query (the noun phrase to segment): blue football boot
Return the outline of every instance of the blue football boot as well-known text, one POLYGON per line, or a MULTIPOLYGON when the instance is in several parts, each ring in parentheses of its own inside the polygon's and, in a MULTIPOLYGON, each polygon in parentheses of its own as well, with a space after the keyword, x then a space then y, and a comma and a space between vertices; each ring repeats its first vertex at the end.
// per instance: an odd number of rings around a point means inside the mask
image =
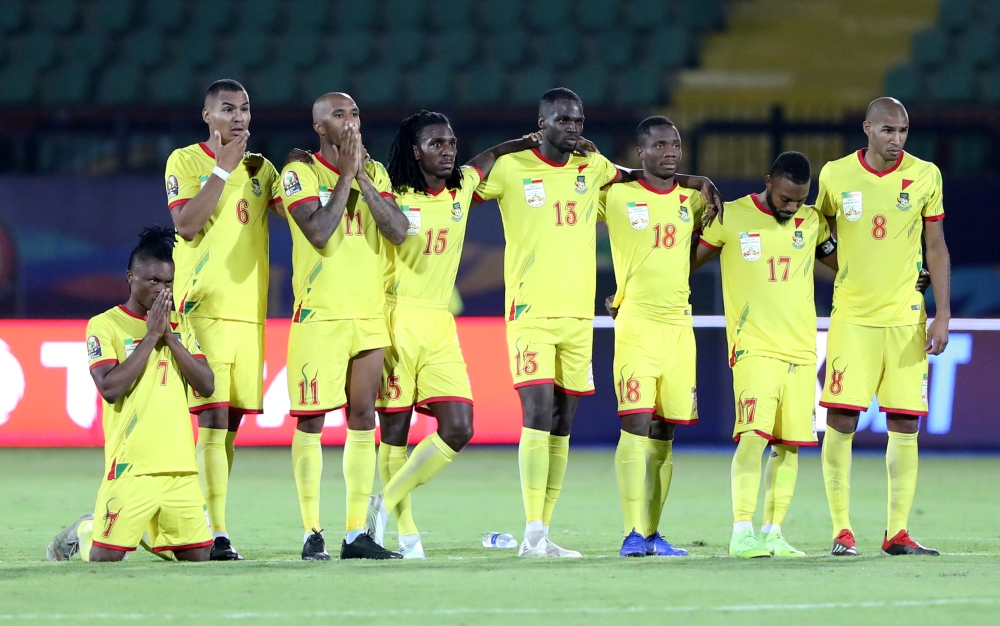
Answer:
POLYGON ((643 537, 633 529, 628 536, 625 537, 620 552, 620 557, 644 557, 647 553, 643 537))
POLYGON ((683 549, 674 547, 661 536, 658 531, 652 535, 644 539, 644 547, 647 555, 653 556, 672 557, 688 556, 688 552, 683 549))

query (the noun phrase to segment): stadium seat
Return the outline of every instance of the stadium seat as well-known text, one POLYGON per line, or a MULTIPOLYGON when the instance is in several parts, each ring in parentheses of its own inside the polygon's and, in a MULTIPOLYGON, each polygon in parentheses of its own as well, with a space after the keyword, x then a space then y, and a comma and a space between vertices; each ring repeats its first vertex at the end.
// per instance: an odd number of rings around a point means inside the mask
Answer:
POLYGON ((125 105, 134 103, 138 100, 141 74, 140 68, 133 64, 119 63, 105 68, 99 80, 96 99, 98 103, 110 105, 125 105))
POLYGON ((194 91, 192 78, 193 74, 192 68, 182 64, 176 63, 161 69, 153 74, 150 81, 150 93, 154 102, 163 105, 191 105, 199 102, 199 94, 194 91))
POLYGON ((330 29, 334 25, 327 2, 317 2, 313 0, 295 0, 284 3, 285 11, 282 20, 286 33, 310 32, 330 29))
POLYGON ((206 87, 216 80, 223 79, 232 79, 244 84, 248 81, 249 74, 245 67, 235 59, 229 59, 214 63, 201 72, 198 82, 198 87, 206 87))
POLYGON ((93 11, 93 28, 119 33, 131 26, 135 15, 135 0, 98 0, 93 11))
POLYGON ((419 29, 423 27, 427 11, 426 0, 385 0, 383 8, 383 21, 390 30, 403 29, 419 29))
POLYGON ((944 33, 935 27, 918 32, 914 35, 911 44, 913 60, 920 66, 927 67, 940 65, 945 59, 947 52, 947 39, 944 33))
POLYGON ((32 65, 20 63, 6 65, 0 72, 0 85, 4 85, 0 92, 0 105, 26 105, 34 100, 38 81, 36 68, 32 65))
POLYGON ((614 92, 613 100, 615 104, 622 106, 650 106, 664 103, 666 99, 662 98, 664 82, 664 71, 655 65, 645 64, 631 67, 619 75, 619 83, 614 92))
POLYGON ((381 49, 386 59, 398 67, 407 67, 424 57, 425 40, 422 32, 412 28, 400 28, 385 31, 381 38, 381 49))
POLYGON ((534 66, 516 73, 512 78, 511 101, 516 104, 523 105, 535 105, 543 93, 556 86, 553 73, 549 68, 541 66, 534 66))
POLYGON ((252 74, 248 84, 249 93, 253 94, 251 103, 256 106, 286 106, 301 101, 300 91, 295 72, 276 64, 273 64, 259 71, 252 74))
POLYGON ((487 51, 486 56, 492 61, 507 67, 517 66, 524 59, 527 46, 527 39, 523 31, 518 28, 511 28, 506 30, 495 31, 488 38, 486 47, 487 51))
POLYGON ((341 30, 350 29, 373 29, 377 24, 379 4, 372 0, 340 0, 333 10, 338 19, 336 26, 341 30))
POLYGON ((612 29, 601 32, 597 39, 597 45, 594 51, 594 57, 602 62, 612 66, 620 66, 631 60, 633 56, 633 35, 624 29, 612 29))
POLYGON ((566 28, 540 33, 534 37, 535 58, 542 60, 546 63, 558 68, 570 66, 579 58, 579 51, 580 33, 574 29, 566 28))
POLYGON ((629 8, 627 23, 634 29, 638 31, 647 31, 666 27, 671 25, 672 10, 666 1, 655 1, 653 2, 632 2, 629 8))
POLYGON ((982 8, 983 10, 983 18, 987 26, 994 28, 1000 26, 1000 0, 987 0, 982 8))
POLYGON ((535 29, 567 29, 570 25, 571 7, 573 6, 571 0, 533 0, 525 5, 524 15, 529 26, 535 29))
POLYGON ((211 0, 206 2, 197 2, 193 4, 193 14, 190 18, 190 24, 185 25, 185 29, 190 27, 213 32, 218 32, 232 28, 234 19, 239 13, 229 0, 211 0))
POLYGON ((982 86, 983 90, 981 99, 987 104, 996 105, 1000 105, 1000 67, 994 67, 986 76, 982 86))
MULTIPOLYGON (((147 27, 158 29, 162 31, 169 32, 176 31, 185 20, 186 16, 184 4, 175 2, 165 2, 161 0, 146 0, 144 7, 145 18, 144 22, 147 27)), ((186 29, 199 30, 194 24, 189 24, 186 29)))
POLYGON ((905 64, 888 69, 885 75, 885 94, 896 98, 903 102, 914 102, 923 99, 922 79, 920 71, 914 66, 910 64, 905 64))
POLYGON ((503 29, 515 27, 523 27, 522 14, 523 7, 521 0, 485 0, 480 3, 481 15, 481 24, 491 30, 503 29))
POLYGON ((331 53, 330 62, 345 64, 352 67, 361 65, 366 63, 372 58, 375 38, 374 34, 370 31, 346 28, 330 35, 323 35, 328 42, 331 53))
POLYGON ((921 159, 932 161, 937 161, 937 138, 932 135, 917 133, 908 138, 905 147, 907 152, 921 159))
POLYGON ((450 68, 446 65, 437 63, 423 64, 408 77, 407 102, 419 107, 431 107, 447 103, 450 99, 452 94, 452 76, 450 68))
POLYGON ((314 31, 288 31, 284 36, 283 40, 278 43, 274 62, 287 68, 296 68, 310 66, 316 62, 322 47, 319 35, 314 31))
POLYGON ((935 85, 934 98, 937 102, 948 104, 968 103, 973 100, 975 87, 975 75, 974 68, 970 65, 962 63, 956 63, 943 66, 939 73, 935 85))
POLYGON ((648 59, 657 64, 670 67, 683 67, 691 60, 691 44, 686 31, 679 27, 667 27, 655 30, 647 40, 647 53, 644 58, 648 59))
POLYGON ((270 33, 256 24, 245 24, 230 40, 230 54, 238 56, 245 65, 250 68, 256 68, 268 61, 271 57, 271 50, 270 33))
POLYGON ((506 73, 503 67, 494 62, 488 62, 465 73, 462 88, 458 93, 458 103, 467 106, 487 106, 499 104, 503 98, 505 91, 506 73))
POLYGON ((430 25, 436 30, 447 31, 457 27, 470 29, 473 25, 473 11, 475 4, 466 0, 436 0, 429 4, 430 25))
POLYGON ((970 176, 982 174, 988 163, 990 155, 990 149, 989 138, 981 135, 959 135, 951 138, 950 165, 952 170, 960 173, 964 176, 970 176))
POLYGON ((68 39, 68 46, 66 50, 66 61, 80 62, 91 68, 98 66, 106 60, 108 49, 108 38, 102 34, 91 31, 83 31, 68 39))
POLYGON ((584 28, 591 31, 602 32, 618 24, 620 7, 617 0, 583 0, 575 5, 574 13, 576 13, 579 23, 584 28))
POLYGON ((271 32, 280 26, 279 20, 280 8, 279 3, 274 0, 246 0, 243 6, 243 28, 252 28, 271 32))
POLYGON ((683 25, 700 32, 720 27, 723 21, 724 9, 721 0, 684 0, 681 6, 681 16, 683 25))
POLYGON ((363 70, 355 76, 352 95, 361 109, 391 106, 398 102, 400 88, 398 70, 394 65, 380 64, 363 70))
POLYGON ((8 34, 16 31, 23 25, 26 12, 25 7, 26 0, 10 0, 4 3, 3 11, 0 11, 0 34, 8 34))
POLYGON ((39 69, 48 68, 55 60, 56 54, 55 39, 51 33, 45 32, 33 32, 21 36, 17 41, 17 56, 20 62, 39 69))
POLYGON ((59 32, 65 32, 71 29, 77 22, 79 15, 79 8, 77 0, 43 0, 39 5, 37 16, 37 27, 41 29, 59 32))
POLYGON ((346 92, 349 88, 347 75, 342 64, 338 63, 334 60, 323 60, 308 74, 305 82, 308 101, 312 102, 321 95, 332 92, 346 92))
POLYGON ((964 33, 960 53, 961 59, 978 67, 991 65, 997 58, 997 36, 993 29, 981 27, 976 27, 964 33))
POLYGON ((964 30, 970 27, 973 22, 973 13, 972 0, 943 0, 939 6, 939 24, 947 30, 954 32, 964 30))
POLYGON ((178 59, 181 63, 195 67, 203 67, 216 58, 219 38, 217 34, 209 31, 196 28, 184 31, 176 48, 178 59))
POLYGON ((592 62, 576 67, 567 74, 563 84, 577 93, 587 106, 603 106, 608 100, 608 68, 598 62, 592 62))
POLYGON ((158 64, 164 55, 163 39, 159 32, 144 29, 138 31, 134 31, 125 37, 120 53, 120 58, 143 68, 149 68, 158 64))
POLYGON ((41 95, 41 101, 48 105, 80 105, 86 103, 90 96, 92 66, 79 62, 71 62, 63 64, 51 70, 43 80, 41 95))
POLYGON ((436 57, 445 63, 453 67, 462 66, 479 59, 476 50, 478 38, 475 32, 470 28, 453 29, 442 29, 434 39, 434 48, 436 52, 436 57))

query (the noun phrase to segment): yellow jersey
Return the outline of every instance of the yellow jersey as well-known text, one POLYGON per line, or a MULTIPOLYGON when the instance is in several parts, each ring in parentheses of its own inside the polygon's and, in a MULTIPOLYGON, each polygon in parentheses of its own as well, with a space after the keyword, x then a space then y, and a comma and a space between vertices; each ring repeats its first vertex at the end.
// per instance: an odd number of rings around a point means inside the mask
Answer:
POLYGON ((445 188, 437 192, 416 192, 409 190, 397 197, 397 202, 409 222, 406 241, 398 246, 385 245, 384 289, 387 294, 438 303, 446 310, 451 299, 462 253, 469 210, 474 192, 483 179, 482 173, 477 167, 462 167, 462 188, 452 190, 445 188))
MULTIPOLYGON (((105 442, 105 475, 109 481, 127 473, 134 475, 165 473, 197 473, 197 467, 191 419, 189 414, 187 384, 170 349, 160 340, 133 386, 113 404, 103 401, 103 427, 105 442)), ((89 320, 86 331, 90 370, 104 363, 123 363, 143 340, 147 332, 146 319, 119 305, 89 320)), ((186 316, 171 311, 170 326, 187 350, 197 358, 205 358, 186 316)))
POLYGON ((550 161, 536 149, 499 156, 488 178, 476 191, 479 200, 498 199, 506 240, 504 266, 506 319, 566 317, 590 319, 594 317, 596 280, 596 232, 600 188, 618 178, 618 169, 602 155, 592 154, 585 157, 573 154, 564 165, 550 161))
MULTIPOLYGON (((272 164, 259 154, 246 153, 240 165, 232 171, 211 217, 190 243, 177 236, 173 254, 176 276, 174 288, 175 308, 185 314, 197 317, 263 323, 266 314, 269 267, 268 207, 280 200, 277 187, 278 173, 272 164)), ((168 207, 172 210, 190 201, 207 182, 216 164, 215 155, 204 142, 174 150, 167 161, 165 177, 168 207)))
POLYGON ((699 231, 706 206, 699 191, 681 187, 676 183, 669 190, 659 190, 644 181, 612 184, 602 192, 601 214, 607 223, 617 286, 613 307, 633 311, 655 321, 691 325, 690 288, 690 259, 692 236, 699 231))
MULTIPOLYGON (((344 216, 325 247, 319 250, 312 245, 293 218, 289 218, 293 247, 292 256, 294 305, 293 322, 304 322, 383 317, 384 298, 382 249, 385 245, 365 199, 355 179, 352 184, 344 216)), ((281 175, 281 196, 288 214, 299 204, 318 200, 321 206, 328 201, 340 176, 339 170, 319 154, 312 154, 312 163, 293 162, 285 165, 281 175)), ((393 197, 388 174, 380 163, 368 160, 365 169, 374 187, 384 196, 393 197)))
POLYGON ((831 319, 859 325, 881 327, 924 324, 926 320, 923 295, 914 288, 922 264, 923 222, 944 219, 942 177, 938 166, 903 152, 893 167, 883 172, 875 171, 865 160, 866 149, 862 150, 826 164, 821 171, 819 181, 820 188, 816 206, 827 216, 836 217, 839 271, 835 283, 831 319))
POLYGON ((736 201, 724 203, 724 223, 717 220, 707 227, 700 240, 701 244, 721 251, 722 285, 731 367, 739 360, 753 356, 765 356, 796 364, 816 363, 816 312, 814 296, 814 261, 821 246, 823 257, 834 250, 830 230, 825 219, 814 206, 802 206, 785 224, 779 224, 772 212, 752 194, 736 201))

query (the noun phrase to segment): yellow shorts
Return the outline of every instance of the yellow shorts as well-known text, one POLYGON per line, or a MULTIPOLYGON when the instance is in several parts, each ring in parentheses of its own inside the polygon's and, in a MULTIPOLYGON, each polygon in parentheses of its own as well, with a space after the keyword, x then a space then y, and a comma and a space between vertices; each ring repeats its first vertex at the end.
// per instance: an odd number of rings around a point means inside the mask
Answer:
POLYGON ((353 319, 292 323, 288 340, 287 381, 291 407, 290 415, 294 417, 305 417, 319 415, 347 406, 348 361, 362 352, 388 346, 390 342, 384 317, 353 319))
POLYGON ((794 446, 817 446, 815 422, 816 364, 805 364, 795 365, 768 357, 759 356, 739 360, 732 369, 736 402, 736 422, 734 430, 734 440, 738 441, 742 433, 754 432, 773 443, 794 446))
POLYGON ((674 424, 694 424, 698 422, 696 376, 696 346, 692 327, 655 321, 634 313, 620 312, 615 322, 615 343, 614 372, 619 416, 640 413, 654 413, 655 419, 674 424))
POLYGON ((507 322, 507 338, 510 367, 515 389, 525 386, 540 384, 554 384, 556 389, 572 395, 590 395, 594 393, 592 364, 593 324, 591 319, 571 318, 523 318, 507 322))
POLYGON ((391 346, 385 350, 382 384, 376 402, 376 408, 386 412, 406 412, 415 407, 425 413, 427 404, 444 401, 473 403, 470 382, 458 339, 456 321, 446 307, 387 295, 385 313, 391 346))
POLYGON ((825 384, 820 404, 825 407, 866 411, 877 394, 879 407, 885 412, 926 417, 928 410, 928 357, 924 350, 926 342, 926 326, 922 324, 896 327, 870 327, 835 321, 831 321, 828 337, 825 384))
POLYGON ((189 317, 197 339, 213 371, 215 379, 215 393, 209 397, 202 397, 189 387, 189 404, 192 414, 213 408, 229 407, 231 411, 247 414, 258 414, 263 410, 264 324, 196 317, 189 317))
POLYGON ((138 546, 144 532, 149 529, 154 552, 199 548, 211 545, 212 541, 205 502, 196 473, 182 474, 125 475, 113 480, 105 480, 99 490, 94 515, 93 542, 95 546, 122 551, 133 551, 138 546))

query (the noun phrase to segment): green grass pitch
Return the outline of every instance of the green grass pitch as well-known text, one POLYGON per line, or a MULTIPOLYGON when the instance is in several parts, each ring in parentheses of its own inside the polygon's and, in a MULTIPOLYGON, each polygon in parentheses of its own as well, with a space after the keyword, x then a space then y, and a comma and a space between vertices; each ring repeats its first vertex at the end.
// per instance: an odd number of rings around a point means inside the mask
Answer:
MULTIPOLYGON (((678 451, 673 484, 661 527, 669 540, 690 549, 692 556, 681 559, 620 559, 620 511, 611 450, 574 450, 552 529, 556 542, 585 553, 582 560, 521 561, 514 550, 481 549, 480 534, 493 529, 520 536, 523 525, 515 448, 469 449, 437 478, 413 494, 415 513, 429 558, 425 561, 304 563, 299 560, 301 530, 288 449, 238 449, 229 495, 228 523, 235 545, 248 559, 242 563, 179 564, 163 562, 139 549, 125 564, 45 563, 43 550, 55 532, 92 507, 103 464, 100 450, 3 450, 0 454, 0 623, 136 623, 189 622, 403 624, 611 624, 644 621, 702 624, 777 624, 793 620, 811 625, 856 623, 955 624, 1000 623, 1000 502, 997 457, 924 455, 911 527, 914 538, 943 552, 940 558, 877 557, 884 525, 886 476, 881 455, 857 455, 854 462, 852 515, 863 557, 851 559, 825 556, 832 542, 818 455, 803 454, 797 493, 783 528, 788 540, 811 555, 808 559, 739 561, 726 557, 730 527, 729 454, 678 451)), ((322 510, 330 552, 339 550, 344 506, 340 449, 326 452, 322 510)))

